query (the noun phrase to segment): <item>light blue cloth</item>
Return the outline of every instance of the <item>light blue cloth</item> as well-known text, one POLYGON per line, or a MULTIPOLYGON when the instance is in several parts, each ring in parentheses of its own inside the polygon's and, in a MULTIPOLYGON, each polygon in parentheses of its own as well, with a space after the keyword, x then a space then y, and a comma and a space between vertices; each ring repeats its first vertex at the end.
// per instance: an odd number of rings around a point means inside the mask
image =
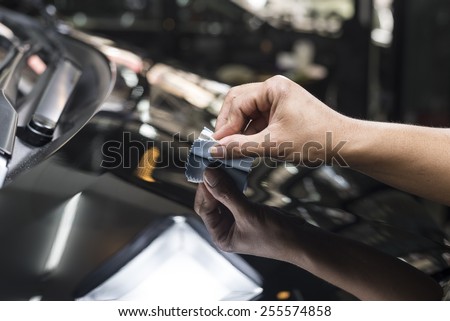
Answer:
POLYGON ((212 157, 209 151, 211 147, 217 143, 214 139, 211 138, 212 133, 209 129, 204 128, 198 139, 194 141, 190 151, 190 153, 186 167, 186 177, 189 182, 199 183, 203 182, 203 172, 208 166, 213 167, 218 167, 222 169, 230 175, 236 183, 240 190, 245 190, 247 183, 247 177, 251 169, 254 158, 248 157, 233 159, 216 159, 212 157))

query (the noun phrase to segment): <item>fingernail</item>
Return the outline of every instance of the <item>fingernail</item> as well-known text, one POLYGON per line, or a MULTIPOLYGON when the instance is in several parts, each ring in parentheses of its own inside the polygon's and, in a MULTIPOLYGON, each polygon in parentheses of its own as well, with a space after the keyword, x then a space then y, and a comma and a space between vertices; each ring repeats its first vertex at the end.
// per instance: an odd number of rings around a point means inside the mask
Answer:
MULTIPOLYGON (((203 194, 197 194, 197 196, 200 200, 200 202, 197 198, 196 201, 194 205, 194 211, 199 215, 200 215, 200 211, 203 204, 204 204, 205 198, 204 199, 203 194)), ((199 193, 198 191, 197 193, 199 193)))
POLYGON ((216 187, 218 184, 220 180, 220 178, 218 174, 218 170, 210 168, 207 168, 204 172, 203 178, 204 176, 204 181, 211 187, 216 187))
POLYGON ((226 150, 224 146, 218 145, 213 145, 209 150, 209 154, 210 152, 211 157, 216 158, 224 158, 225 156, 226 150))

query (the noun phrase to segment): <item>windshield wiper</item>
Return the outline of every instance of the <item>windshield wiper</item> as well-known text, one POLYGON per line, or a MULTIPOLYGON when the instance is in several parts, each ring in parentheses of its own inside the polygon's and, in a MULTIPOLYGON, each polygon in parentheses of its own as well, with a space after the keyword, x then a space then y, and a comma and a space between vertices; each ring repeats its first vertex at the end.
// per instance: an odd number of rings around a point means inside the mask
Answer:
POLYGON ((28 43, 15 47, 15 54, 14 58, 10 60, 8 64, 4 65, 0 77, 0 158, 0 187, 3 185, 6 174, 8 161, 11 156, 13 151, 18 119, 18 114, 14 107, 15 103, 16 103, 18 83, 20 78, 20 72, 18 72, 23 64, 28 53, 31 47, 28 43))

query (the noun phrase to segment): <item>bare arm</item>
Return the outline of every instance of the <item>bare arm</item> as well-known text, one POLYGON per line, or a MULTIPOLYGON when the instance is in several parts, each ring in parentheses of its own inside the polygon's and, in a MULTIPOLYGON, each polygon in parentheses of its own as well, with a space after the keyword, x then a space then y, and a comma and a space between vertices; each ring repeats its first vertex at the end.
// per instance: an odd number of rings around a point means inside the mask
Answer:
POLYGON ((360 243, 340 237, 308 224, 299 218, 290 216, 281 210, 249 202, 243 194, 238 191, 231 180, 221 170, 209 169, 205 172, 205 184, 200 184, 196 194, 195 209, 202 219, 216 244, 223 250, 266 257, 289 262, 352 294, 362 300, 441 300, 442 291, 439 285, 428 276, 396 258, 392 257, 360 243))
POLYGON ((352 168, 375 178, 385 183, 414 194, 450 205, 450 129, 433 128, 399 124, 374 122, 353 119, 342 115, 329 108, 298 85, 284 77, 276 76, 262 83, 249 84, 233 88, 227 96, 217 121, 215 137, 220 143, 217 149, 211 151, 215 157, 230 157, 236 155, 268 156, 299 164, 308 164, 312 159, 321 162, 330 162, 329 155, 325 153, 327 143, 326 132, 331 133, 333 140, 332 149, 342 142, 346 142, 339 151, 340 156, 352 168))
POLYGON ((344 136, 348 136, 348 142, 342 151, 343 158, 347 160, 350 167, 392 186, 419 196, 450 205, 450 129, 424 127, 409 125, 373 122, 348 119, 347 128, 343 128, 344 136))
POLYGON ((303 241, 297 244, 296 252, 298 256, 294 257, 293 263, 330 283, 343 289, 362 300, 442 300, 442 290, 438 284, 425 274, 396 258, 389 256, 363 244, 331 234, 313 226, 307 225, 302 234, 303 241))
MULTIPOLYGON (((215 137, 220 143, 210 152, 216 157, 229 157, 245 155, 273 157, 298 164, 307 164, 311 161, 326 162, 332 161, 327 153, 327 132, 332 134, 333 140, 332 148, 341 142, 345 142, 338 153, 350 167, 403 190, 450 205, 450 130, 396 124, 380 123, 351 119, 332 110, 301 87, 285 78, 276 76, 263 83, 249 84, 233 88, 227 96, 217 121, 215 137)), ((403 262, 357 242, 340 237, 304 223, 299 225, 288 218, 279 210, 251 203, 219 177, 220 184, 204 184, 199 187, 196 200, 196 210, 202 218, 219 246, 226 250, 272 258, 290 262, 345 290, 361 299, 376 300, 398 300, 441 299, 442 292, 438 284, 424 274, 403 262), (219 213, 218 208, 224 206, 228 210, 219 213)), ((214 176, 209 170, 204 178, 213 180, 214 176)))

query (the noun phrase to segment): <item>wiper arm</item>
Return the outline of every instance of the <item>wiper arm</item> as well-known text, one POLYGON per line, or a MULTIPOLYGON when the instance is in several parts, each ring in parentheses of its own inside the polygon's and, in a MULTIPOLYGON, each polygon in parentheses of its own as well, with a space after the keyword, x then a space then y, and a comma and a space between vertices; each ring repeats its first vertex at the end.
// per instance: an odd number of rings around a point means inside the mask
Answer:
POLYGON ((17 112, 13 106, 16 102, 17 94, 17 87, 20 76, 20 72, 18 72, 24 61, 28 51, 30 50, 30 45, 25 44, 20 46, 16 47, 16 54, 14 58, 9 61, 9 64, 5 65, 0 76, 0 187, 3 185, 7 170, 7 163, 13 152, 18 120, 18 116, 17 112))

